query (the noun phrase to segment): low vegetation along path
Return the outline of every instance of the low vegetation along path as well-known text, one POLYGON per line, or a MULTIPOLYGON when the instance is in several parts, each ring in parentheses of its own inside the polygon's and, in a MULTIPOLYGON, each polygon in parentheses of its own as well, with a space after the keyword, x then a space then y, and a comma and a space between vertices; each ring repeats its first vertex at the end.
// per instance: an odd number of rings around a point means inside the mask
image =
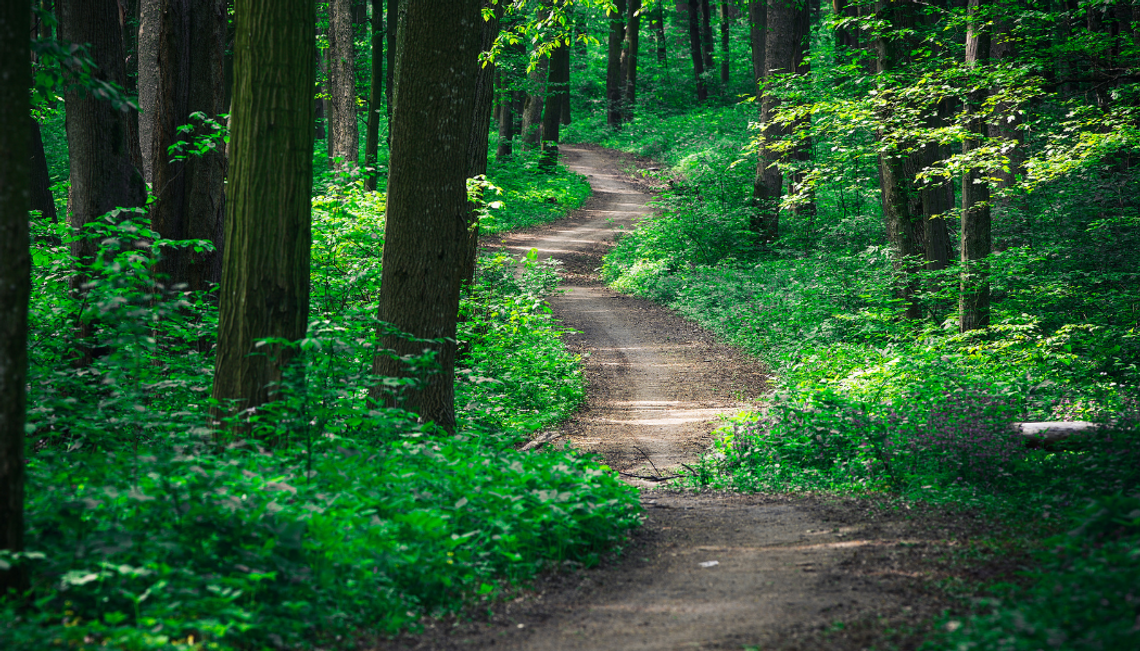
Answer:
MULTIPOLYGON (((871 518, 858 502, 844 505, 788 496, 698 495, 660 490, 642 490, 647 521, 620 558, 584 572, 549 576, 532 592, 475 621, 435 622, 423 634, 395 641, 392 648, 667 650, 674 649, 816 648, 820 632, 840 621, 893 619, 896 613, 911 612, 916 591, 910 570, 894 550, 924 545, 906 538, 900 522, 871 518)), ((601 454, 632 483, 646 488, 668 486, 667 478, 709 446, 718 414, 739 412, 768 390, 763 367, 664 307, 607 290, 596 276, 603 252, 648 209, 649 194, 623 171, 637 162, 606 150, 564 147, 564 163, 588 177, 594 195, 582 210, 555 224, 507 236, 499 244, 522 254, 532 247, 563 262, 564 292, 550 301, 558 317, 574 332, 567 341, 583 355, 589 384, 587 405, 561 432, 542 440, 545 445, 571 444, 601 454)), ((859 640, 828 637, 827 648, 859 648, 859 640)))

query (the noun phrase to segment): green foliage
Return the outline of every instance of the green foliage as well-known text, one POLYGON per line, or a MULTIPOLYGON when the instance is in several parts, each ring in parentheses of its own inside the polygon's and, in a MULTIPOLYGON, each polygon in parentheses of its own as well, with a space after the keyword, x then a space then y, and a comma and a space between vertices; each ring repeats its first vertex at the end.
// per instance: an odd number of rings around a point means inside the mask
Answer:
POLYGON ((1030 584, 1025 588, 1000 587, 979 605, 978 613, 967 617, 945 617, 933 637, 921 648, 928 650, 951 648, 964 650, 985 649, 1011 651, 1059 648, 1078 650, 1121 650, 1137 648, 1140 643, 1140 630, 1135 624, 1137 606, 1140 602, 1136 587, 1140 579, 1140 497, 1115 495, 1090 502, 1074 519, 1075 529, 1046 541, 1047 547, 1037 553, 1037 567, 1026 576, 1030 584))
POLYGON ((490 210, 480 221, 481 232, 490 234, 530 227, 550 222, 582 206, 590 194, 590 187, 585 178, 568 170, 559 164, 553 171, 540 170, 539 165, 539 152, 525 152, 503 159, 493 159, 489 164, 487 179, 502 191, 493 198, 501 205, 490 210))
POLYGON ((331 634, 370 630, 393 632, 413 624, 423 614, 456 609, 462 602, 494 597, 548 565, 570 560, 591 564, 637 519, 636 503, 616 478, 574 454, 531 454, 499 449, 476 436, 434 440, 409 429, 404 438, 390 445, 368 445, 337 437, 324 439, 314 450, 292 454, 234 450, 219 455, 189 439, 145 457, 126 451, 106 454, 40 453, 29 462, 31 481, 29 535, 44 558, 32 562, 38 589, 37 614, 18 613, 7 630, 11 648, 36 648, 69 647, 87 637, 88 648, 136 648, 152 648, 193 636, 222 648, 256 648, 313 643, 331 634))
MULTIPOLYGON (((558 341, 559 330, 541 300, 558 283, 553 267, 533 254, 518 261, 502 256, 481 260, 477 281, 463 299, 457 391, 461 433, 448 438, 404 410, 369 405, 366 390, 377 383, 397 392, 406 381, 372 376, 385 197, 364 191, 361 179, 332 180, 313 202, 312 313, 308 332, 279 390, 280 399, 243 416, 250 440, 221 442, 207 419, 217 310, 213 295, 163 290, 153 263, 167 246, 204 247, 206 242, 163 242, 151 229, 143 211, 117 211, 79 233, 38 222, 32 314, 27 555, 0 557, 0 563, 28 562, 36 596, 29 608, 2 600, 0 646, 6 649, 82 648, 149 649, 180 645, 203 649, 348 647, 361 635, 415 628, 420 618, 507 596, 539 571, 565 563, 592 565, 639 521, 636 494, 594 459, 570 449, 528 454, 513 449, 526 436, 567 416, 584 397, 578 361, 558 341), (98 244, 82 293, 69 290, 71 239, 83 237, 98 244), (78 345, 94 353, 90 366, 70 364, 78 345), (86 323, 89 340, 66 337, 86 323), (272 452, 258 448, 257 441, 274 441, 272 452)), ((432 360, 416 357, 407 361, 428 373, 432 360)))

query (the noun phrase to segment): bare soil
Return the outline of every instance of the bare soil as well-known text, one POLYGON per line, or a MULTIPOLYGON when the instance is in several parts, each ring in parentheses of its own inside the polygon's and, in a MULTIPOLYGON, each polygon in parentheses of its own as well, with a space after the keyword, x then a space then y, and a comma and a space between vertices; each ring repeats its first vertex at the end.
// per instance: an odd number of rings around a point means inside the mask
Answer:
POLYGON ((969 517, 847 499, 776 495, 696 494, 648 488, 669 485, 656 479, 693 460, 709 446, 718 416, 748 408, 768 393, 767 371, 759 363, 660 305, 611 292, 596 277, 604 250, 648 212, 651 196, 631 171, 652 163, 609 151, 584 147, 563 147, 564 164, 588 177, 595 193, 583 209, 555 224, 498 238, 492 244, 522 253, 533 247, 564 262, 564 292, 550 301, 558 318, 575 331, 566 343, 582 354, 589 385, 587 405, 558 432, 542 439, 542 444, 574 446, 599 453, 632 484, 641 486, 646 520, 621 553, 594 568, 550 573, 512 601, 490 604, 461 616, 427 620, 422 633, 380 643, 380 649, 672 650, 677 649, 862 649, 885 640, 900 648, 914 648, 926 620, 950 605, 945 593, 932 587, 937 580, 1007 572, 1008 558, 991 567, 955 561, 973 537, 985 534, 984 524, 969 517))

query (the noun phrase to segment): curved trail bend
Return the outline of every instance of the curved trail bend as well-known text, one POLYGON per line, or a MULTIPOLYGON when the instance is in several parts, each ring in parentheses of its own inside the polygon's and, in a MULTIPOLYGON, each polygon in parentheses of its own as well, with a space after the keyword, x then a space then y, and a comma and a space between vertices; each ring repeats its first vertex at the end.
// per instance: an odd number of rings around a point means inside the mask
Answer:
MULTIPOLYGON (((424 633, 383 644, 384 649, 640 650, 778 648, 862 648, 855 636, 848 645, 817 647, 818 633, 837 621, 894 619, 914 593, 913 573, 899 558, 927 545, 893 523, 810 499, 751 495, 697 495, 643 490, 646 522, 619 560, 578 574, 546 577, 532 593, 497 608, 488 620, 465 622, 453 619, 429 622, 424 633)), ((619 234, 647 212, 648 196, 621 171, 628 163, 615 152, 583 147, 563 147, 564 164, 589 178, 594 194, 583 209, 555 224, 507 236, 497 244, 521 254, 532 248, 563 261, 563 293, 550 300, 557 317, 575 331, 566 342, 583 355, 588 383, 587 405, 556 435, 577 447, 602 453, 610 466, 629 475, 653 476, 692 461, 708 446, 719 414, 738 412, 767 391, 764 368, 664 307, 607 290, 596 276, 602 255, 619 234)))

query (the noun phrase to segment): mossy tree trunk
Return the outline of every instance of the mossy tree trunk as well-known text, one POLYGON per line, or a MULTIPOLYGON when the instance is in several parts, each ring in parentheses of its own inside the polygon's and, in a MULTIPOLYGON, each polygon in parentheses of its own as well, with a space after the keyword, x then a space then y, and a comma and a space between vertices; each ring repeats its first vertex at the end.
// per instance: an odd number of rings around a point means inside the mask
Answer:
POLYGON ((289 347, 273 344, 257 348, 256 341, 270 337, 294 342, 305 336, 309 309, 313 128, 314 112, 312 99, 315 63, 315 6, 306 0, 237 0, 235 10, 238 27, 235 56, 235 79, 222 284, 220 295, 220 318, 213 395, 223 406, 218 415, 226 416, 257 407, 275 398, 283 373, 293 354, 289 347))
POLYGON ((405 0, 399 28, 391 154, 379 319, 421 340, 413 342, 380 329, 381 351, 375 358, 374 373, 386 377, 416 376, 400 358, 431 351, 440 369, 400 396, 391 396, 381 386, 372 389, 372 399, 401 405, 452 432, 455 427, 454 386, 455 339, 460 291, 459 273, 469 210, 466 187, 469 148, 479 67, 478 57, 482 35, 481 0, 405 0))

